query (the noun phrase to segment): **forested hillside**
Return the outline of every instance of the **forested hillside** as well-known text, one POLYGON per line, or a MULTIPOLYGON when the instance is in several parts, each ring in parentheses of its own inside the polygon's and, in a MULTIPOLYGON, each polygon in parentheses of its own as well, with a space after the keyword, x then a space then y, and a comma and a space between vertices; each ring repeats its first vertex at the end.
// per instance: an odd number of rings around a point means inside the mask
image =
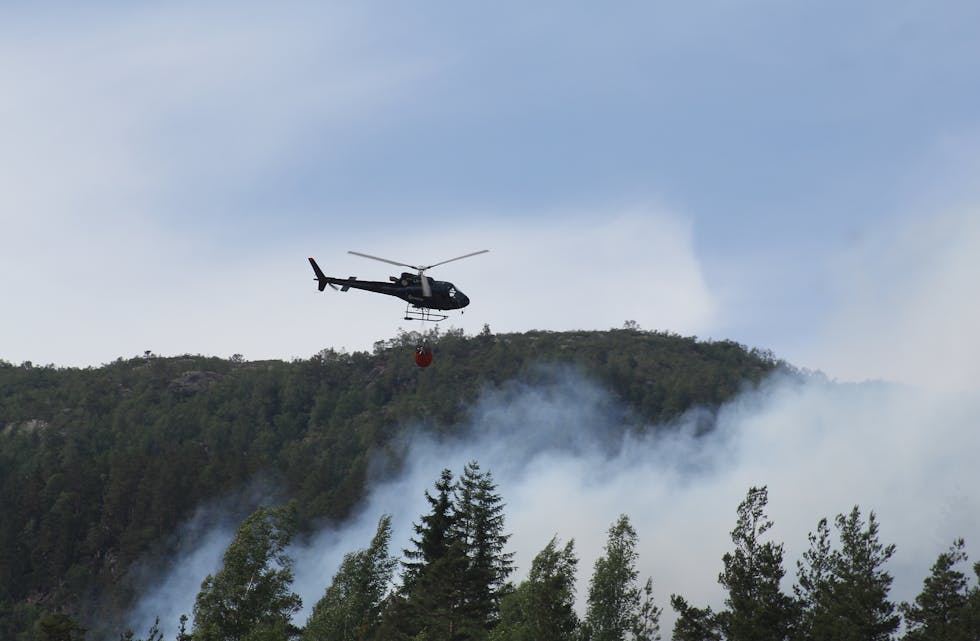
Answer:
POLYGON ((0 588, 0 638, 12 638, 46 611, 69 611, 113 593, 120 609, 129 597, 116 585, 133 561, 162 540, 203 501, 230 494, 258 478, 272 479, 295 504, 299 528, 319 517, 343 520, 363 496, 368 460, 408 425, 420 425, 434 433, 451 433, 465 422, 470 404, 482 391, 516 380, 535 381, 541 364, 568 363, 616 394, 638 417, 637 425, 660 425, 695 405, 714 407, 779 366, 771 355, 728 342, 706 342, 687 337, 628 329, 600 332, 493 334, 489 330, 470 338, 458 332, 428 335, 437 356, 434 365, 424 370, 413 365, 412 350, 420 336, 409 332, 376 344, 372 353, 324 351, 307 360, 250 362, 238 355, 225 359, 198 356, 160 357, 148 353, 95 368, 79 369, 0 362, 0 588))

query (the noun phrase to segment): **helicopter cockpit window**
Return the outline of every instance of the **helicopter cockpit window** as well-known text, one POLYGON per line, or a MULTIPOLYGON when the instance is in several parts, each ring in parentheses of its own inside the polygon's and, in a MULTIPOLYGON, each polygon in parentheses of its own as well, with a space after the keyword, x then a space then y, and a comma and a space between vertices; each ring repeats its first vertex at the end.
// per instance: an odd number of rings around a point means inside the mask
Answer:
POLYGON ((449 290, 449 295, 451 298, 455 298, 457 293, 456 288, 455 290, 454 286, 450 285, 449 290))

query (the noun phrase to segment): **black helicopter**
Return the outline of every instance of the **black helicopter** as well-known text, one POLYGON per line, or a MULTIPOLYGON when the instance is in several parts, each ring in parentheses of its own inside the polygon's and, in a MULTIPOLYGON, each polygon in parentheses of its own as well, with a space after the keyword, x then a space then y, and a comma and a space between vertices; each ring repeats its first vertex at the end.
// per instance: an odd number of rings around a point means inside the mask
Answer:
POLYGON ((398 277, 389 277, 390 282, 364 281, 352 276, 345 279, 326 276, 312 257, 308 258, 314 272, 319 291, 323 291, 328 284, 336 290, 345 292, 352 288, 394 296, 400 298, 408 303, 405 314, 405 320, 441 321, 449 316, 437 312, 464 308, 470 303, 469 298, 448 281, 439 281, 425 276, 424 272, 430 268, 490 251, 486 249, 429 265, 415 266, 353 251, 347 253, 415 270, 417 273, 404 272, 398 277))

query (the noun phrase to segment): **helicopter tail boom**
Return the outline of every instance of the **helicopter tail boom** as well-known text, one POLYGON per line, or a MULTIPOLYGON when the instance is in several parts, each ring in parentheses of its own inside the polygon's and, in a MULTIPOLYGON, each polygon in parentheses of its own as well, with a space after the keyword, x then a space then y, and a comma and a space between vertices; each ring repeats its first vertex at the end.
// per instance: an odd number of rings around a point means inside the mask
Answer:
POLYGON ((325 287, 330 284, 328 278, 319 267, 313 257, 309 257, 309 261, 312 267, 318 282, 318 287, 319 291, 324 291, 325 287))

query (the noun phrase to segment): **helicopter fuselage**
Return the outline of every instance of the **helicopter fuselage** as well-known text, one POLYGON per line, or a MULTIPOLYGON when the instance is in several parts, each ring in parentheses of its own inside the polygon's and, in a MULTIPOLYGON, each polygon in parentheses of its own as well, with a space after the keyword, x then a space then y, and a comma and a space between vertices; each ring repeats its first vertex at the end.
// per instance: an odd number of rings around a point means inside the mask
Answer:
POLYGON ((389 282, 359 280, 355 277, 342 278, 324 277, 325 282, 339 287, 341 292, 353 288, 397 297, 420 309, 449 310, 462 309, 470 303, 469 298, 448 281, 440 281, 424 276, 428 281, 432 296, 424 297, 420 277, 416 274, 404 272, 398 277, 389 277, 389 282))

